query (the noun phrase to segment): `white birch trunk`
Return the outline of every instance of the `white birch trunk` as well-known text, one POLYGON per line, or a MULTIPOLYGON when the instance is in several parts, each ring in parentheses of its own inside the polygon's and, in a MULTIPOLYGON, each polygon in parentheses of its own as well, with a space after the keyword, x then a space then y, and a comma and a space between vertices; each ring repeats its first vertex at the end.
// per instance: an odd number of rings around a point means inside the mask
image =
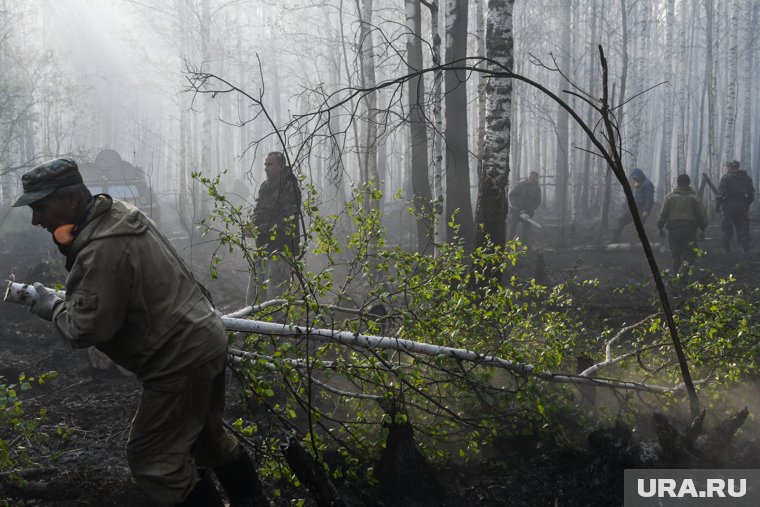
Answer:
MULTIPOLYGON (((435 128, 433 132, 432 154, 433 162, 433 197, 440 212, 436 211, 434 227, 434 243, 436 249, 433 255, 437 255, 437 250, 446 240, 446 217, 443 211, 444 196, 443 179, 443 121, 442 100, 443 73, 440 69, 434 73, 433 94, 433 112, 435 128)), ((431 2, 431 29, 433 56, 433 66, 441 65, 441 54, 440 13, 437 0, 431 2)))
MULTIPOLYGON (((203 104, 200 146, 201 146, 200 171, 208 173, 213 172, 211 164, 213 159, 212 150, 213 137, 212 126, 214 119, 214 109, 213 98, 211 94, 204 94, 201 99, 203 104)), ((208 65, 211 60, 211 9, 210 0, 203 0, 201 8, 200 30, 201 40, 201 61, 208 65)), ((205 217, 208 213, 208 203, 203 186, 193 184, 195 189, 194 204, 197 219, 205 217)))
MULTIPOLYGON (((748 84, 752 83, 754 56, 754 48, 755 30, 758 20, 758 2, 747 2, 747 11, 742 24, 741 22, 744 48, 744 61, 742 77, 742 82, 748 84)), ((742 111, 743 117, 740 158, 741 165, 749 171, 753 168, 751 142, 752 144, 752 110, 754 91, 754 86, 749 86, 745 85, 744 90, 742 111)), ((754 183, 758 183, 757 178, 754 183)))
MULTIPOLYGON (((557 149, 555 164, 556 185, 556 208, 559 215, 561 226, 561 232, 563 239, 565 234, 565 228, 567 224, 569 175, 570 171, 569 163, 570 159, 569 152, 569 113, 563 108, 558 106, 557 113, 556 135, 557 149)), ((569 76, 570 70, 570 60, 571 42, 570 23, 563 23, 561 36, 560 61, 559 65, 560 69, 565 76, 569 76)), ((572 14, 571 2, 562 2, 562 17, 569 20, 572 14)), ((570 88, 569 83, 564 77, 560 77, 557 94, 561 95, 563 90, 570 88)))
POLYGON ((686 94, 688 81, 687 80, 692 67, 687 44, 687 34, 686 30, 689 17, 689 13, 682 2, 682 7, 680 15, 681 19, 677 21, 679 28, 678 36, 679 44, 677 71, 678 81, 676 89, 678 109, 676 149, 677 156, 676 163, 679 172, 683 172, 691 174, 693 181, 698 181, 698 173, 691 169, 691 164, 687 165, 686 136, 687 130, 687 96, 686 94))
POLYGON ((728 31, 729 38, 728 43, 728 83, 726 101, 726 118, 724 136, 724 146, 723 159, 724 163, 734 159, 734 155, 737 95, 738 83, 738 5, 736 0, 732 4, 731 12, 728 31))
POLYGON ((661 176, 659 180, 658 191, 658 195, 665 195, 670 191, 672 176, 672 158, 671 154, 673 133, 673 84, 674 80, 673 61, 673 52, 675 0, 668 0, 666 6, 666 25, 665 64, 664 66, 666 74, 667 85, 664 89, 664 108, 663 129, 661 137, 662 141, 662 157, 661 176))
POLYGON ((649 385, 625 381, 592 378, 580 375, 548 372, 536 369, 534 365, 518 362, 465 349, 435 345, 397 338, 331 330, 252 320, 223 317, 223 323, 228 330, 269 335, 298 337, 325 343, 336 343, 370 349, 393 350, 414 354, 421 354, 436 357, 448 357, 485 366, 501 368, 525 376, 532 376, 546 381, 579 385, 589 385, 619 389, 642 391, 661 394, 679 392, 683 390, 683 386, 668 387, 649 385))
MULTIPOLYGON (((282 303, 284 300, 272 300, 255 307, 247 307, 222 317, 222 322, 227 330, 267 335, 299 337, 324 343, 336 343, 364 348, 387 350, 394 350, 411 354, 421 354, 436 357, 444 356, 485 366, 501 368, 525 376, 532 376, 546 381, 579 385, 590 385, 618 389, 642 391, 663 394, 683 391, 683 386, 667 387, 650 385, 618 380, 590 378, 588 372, 584 375, 557 373, 537 369, 534 365, 517 362, 504 358, 480 353, 466 349, 424 343, 393 337, 369 335, 353 332, 348 332, 238 318, 255 310, 282 303)), ((37 300, 37 291, 30 285, 9 281, 4 300, 29 306, 37 300)), ((615 339, 613 337, 606 345, 606 362, 610 362, 610 348, 615 339)), ((303 364, 299 359, 294 360, 286 359, 292 366, 303 364)), ((237 350, 232 350, 233 355, 244 357, 247 353, 237 350)), ((607 365, 601 362, 593 371, 607 365)), ((65 293, 58 291, 58 295, 65 298, 65 293)), ((619 331, 618 337, 630 327, 619 331)))
POLYGON ((704 4, 706 15, 706 21, 705 25, 706 35, 706 84, 708 107, 707 129, 708 139, 708 157, 707 172, 710 178, 714 181, 718 181, 719 175, 719 167, 717 159, 716 138, 717 110, 716 103, 717 87, 713 46, 713 31, 714 7, 713 0, 704 0, 704 4))

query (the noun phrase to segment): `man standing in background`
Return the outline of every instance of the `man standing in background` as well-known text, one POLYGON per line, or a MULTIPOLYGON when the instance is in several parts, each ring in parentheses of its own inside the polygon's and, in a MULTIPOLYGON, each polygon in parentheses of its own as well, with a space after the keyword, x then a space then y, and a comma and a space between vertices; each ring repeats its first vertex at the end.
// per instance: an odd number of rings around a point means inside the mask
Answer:
POLYGON ((737 160, 733 160, 726 165, 726 172, 721 178, 719 185, 718 209, 722 212, 721 228, 723 249, 727 253, 731 253, 731 244, 735 228, 737 239, 743 251, 748 252, 750 248, 749 226, 748 213, 750 205, 754 199, 754 190, 752 180, 745 170, 739 170, 740 164, 737 160))
POLYGON ((299 227, 301 195, 297 180, 287 164, 284 152, 270 152, 265 159, 265 167, 266 179, 260 187, 251 219, 252 229, 250 233, 255 239, 257 246, 268 256, 252 267, 246 295, 246 304, 253 304, 260 299, 274 299, 283 293, 291 272, 291 264, 288 260, 299 255, 299 227), (264 277, 268 278, 266 292, 260 294, 261 288, 265 282, 264 277))

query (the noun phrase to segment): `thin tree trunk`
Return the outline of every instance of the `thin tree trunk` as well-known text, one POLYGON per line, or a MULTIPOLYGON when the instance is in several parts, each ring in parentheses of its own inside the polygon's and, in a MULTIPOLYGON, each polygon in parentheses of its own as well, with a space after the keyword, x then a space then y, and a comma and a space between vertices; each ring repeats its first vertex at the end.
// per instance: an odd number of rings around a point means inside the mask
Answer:
POLYGON ((747 5, 748 11, 745 17, 745 21, 742 25, 742 33, 744 36, 744 61, 742 82, 745 83, 742 109, 743 115, 741 156, 741 164, 752 174, 753 165, 751 144, 752 140, 752 109, 754 90, 754 86, 751 86, 752 81, 754 58, 754 44, 755 30, 758 20, 758 2, 749 2, 747 5))
MULTIPOLYGON (((566 232, 568 209, 569 163, 569 116, 566 109, 559 107, 557 117, 557 150, 555 170, 556 178, 555 196, 557 205, 557 210, 561 223, 561 237, 564 241, 566 232)), ((569 76, 570 68, 570 60, 571 42, 570 23, 562 23, 560 68, 565 76, 569 76)), ((571 15, 571 2, 562 2, 562 18, 570 20, 571 15)), ((564 77, 560 77, 559 90, 569 89, 569 83, 564 77)))
POLYGON ((661 135, 662 142, 661 153, 661 161, 659 182, 657 189, 660 195, 665 195, 670 191, 671 181, 671 153, 673 133, 673 79, 674 75, 673 68, 673 43, 675 0, 668 0, 666 6, 666 24, 665 65, 666 79, 668 83, 664 90, 664 104, 663 127, 661 135))
MULTIPOLYGON (((591 185, 591 178, 592 168, 595 164, 595 157, 590 156, 592 147, 591 140, 587 138, 583 166, 583 171, 580 196, 578 206, 579 211, 584 218, 589 218, 591 206, 590 208, 589 196, 591 185)), ((589 54, 596 54, 593 50, 598 36, 598 31, 597 0, 594 0, 588 4, 590 11, 589 19, 591 24, 591 41, 589 54)), ((594 91, 598 77, 597 72, 597 63, 595 59, 589 59, 590 61, 588 72, 589 76, 589 91, 594 96, 594 91)), ((587 121, 590 124, 594 111, 590 105, 586 107, 587 113, 587 121)))
MULTIPOLYGON (((433 234, 434 244, 436 248, 445 242, 446 224, 446 218, 443 208, 445 198, 443 187, 443 125, 442 96, 443 74, 442 70, 436 70, 434 74, 433 91, 433 114, 434 122, 432 150, 433 164, 433 196, 435 203, 434 230, 433 234)), ((433 0, 427 3, 430 11, 431 19, 432 55, 434 67, 441 64, 441 41, 439 17, 440 15, 439 4, 437 0, 433 0)))
MULTIPOLYGON (((447 223, 451 221, 454 214, 453 223, 459 226, 458 236, 463 240, 466 248, 471 248, 474 234, 472 207, 470 192, 467 104, 467 72, 460 70, 447 70, 444 74, 446 119, 445 134, 446 166, 446 215, 447 223)), ((446 9, 446 62, 452 62, 466 57, 467 38, 468 2, 464 0, 447 0, 446 9)), ((447 235, 449 241, 454 236, 454 230, 450 228, 447 235)))
POLYGON ((708 105, 708 119, 707 123, 708 143, 708 153, 707 172, 709 176, 713 181, 717 181, 719 173, 716 144, 716 133, 717 113, 716 100, 717 86, 715 72, 715 64, 713 54, 713 38, 714 26, 713 28, 714 11, 713 0, 704 0, 704 4, 706 15, 705 23, 706 37, 706 71, 705 75, 708 105))
POLYGON ((360 9, 357 1, 357 10, 360 14, 360 33, 359 54, 362 72, 362 87, 370 91, 364 97, 366 116, 363 126, 360 147, 364 160, 363 166, 364 170, 363 183, 372 182, 372 188, 368 190, 368 194, 364 204, 367 210, 379 204, 372 198, 371 191, 379 187, 379 179, 377 159, 377 92, 374 88, 376 84, 374 50, 374 41, 372 25, 373 9, 373 0, 364 0, 360 9))
POLYGON ((724 134, 724 144, 723 161, 728 162, 734 158, 734 151, 736 128, 736 113, 738 81, 738 6, 736 0, 732 2, 728 34, 728 65, 727 72, 728 81, 726 101, 726 118, 724 134))
MULTIPOLYGON (((408 85, 411 156, 412 186, 413 200, 416 211, 423 216, 431 211, 429 206, 432 196, 429 180, 428 141, 425 113, 423 108, 424 102, 425 87, 423 74, 409 80, 408 85)), ((407 52, 408 70, 410 74, 421 69, 423 65, 422 56, 421 31, 421 6, 419 0, 406 0, 406 23, 409 31, 407 37, 407 52)), ((425 220, 417 219, 417 249, 422 252, 427 251, 428 247, 432 245, 434 239, 431 235, 431 231, 425 220)))

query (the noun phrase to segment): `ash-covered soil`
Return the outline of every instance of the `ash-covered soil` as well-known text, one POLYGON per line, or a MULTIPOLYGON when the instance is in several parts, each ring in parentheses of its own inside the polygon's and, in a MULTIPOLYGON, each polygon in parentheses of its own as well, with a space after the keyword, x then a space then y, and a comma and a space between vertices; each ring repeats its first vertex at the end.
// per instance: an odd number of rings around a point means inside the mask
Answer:
MULTIPOLYGON (((28 482, 23 486, 14 486, 6 474, 0 476, 0 505, 5 498, 15 505, 84 506, 150 506, 149 500, 136 489, 127 467, 124 449, 131 419, 138 404, 140 389, 137 381, 114 370, 94 370, 85 351, 72 349, 55 334, 51 326, 20 306, 0 302, 0 374, 6 383, 14 383, 21 373, 35 376, 55 370, 57 378, 21 394, 27 416, 46 409, 41 425, 52 437, 41 445, 29 442, 31 460, 40 466, 20 472, 28 482)), ((510 468, 494 462, 436 470, 447 489, 447 497, 436 503, 446 505, 541 505, 583 505, 615 505, 615 498, 622 498, 622 484, 608 479, 631 463, 615 443, 578 454, 564 454, 559 450, 536 451, 535 442, 506 442, 504 452, 513 456, 510 468), (597 489, 594 498, 582 496, 591 483, 597 489)), ((590 312, 602 318, 624 321, 650 313, 655 289, 645 283, 650 277, 640 244, 609 248, 595 226, 578 226, 560 235, 559 228, 549 225, 534 233, 534 249, 519 270, 528 275, 538 274, 551 284, 570 279, 598 278, 603 288, 586 301, 590 312), (625 285, 639 287, 627 295, 615 295, 611 289, 625 285)), ((6 234, 0 249, 0 278, 14 275, 17 281, 61 282, 65 277, 60 256, 44 233, 34 232, 6 234)), ((720 273, 732 273, 752 288, 760 284, 760 248, 748 254, 724 255, 719 247, 719 228, 710 226, 704 246, 708 255, 698 260, 698 267, 710 267, 720 273)), ((236 268, 228 268, 229 279, 209 283, 223 312, 242 306, 246 281, 236 268)), ((228 401, 228 421, 242 415, 239 391, 230 377, 228 401)), ((662 269, 670 266, 669 255, 655 246, 658 263, 662 269)), ((196 270, 208 269, 203 252, 194 252, 196 270)), ((751 468, 760 468, 750 457, 743 456, 741 464, 751 468)), ((622 240, 634 242, 633 230, 629 227, 622 240)), ((760 245, 760 231, 753 229, 753 236, 760 245)), ((290 505, 285 497, 277 505, 290 505)))

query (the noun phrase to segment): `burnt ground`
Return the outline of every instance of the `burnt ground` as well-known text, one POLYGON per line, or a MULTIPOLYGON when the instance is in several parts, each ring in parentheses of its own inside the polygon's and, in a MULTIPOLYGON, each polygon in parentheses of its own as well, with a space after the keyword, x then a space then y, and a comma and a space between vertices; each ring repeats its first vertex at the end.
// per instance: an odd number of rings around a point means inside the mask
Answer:
MULTIPOLYGON (((5 498, 14 505, 83 506, 129 506, 152 505, 136 488, 128 472, 124 450, 129 423, 139 401, 139 385, 132 377, 92 368, 85 351, 70 349, 53 331, 51 327, 20 306, 0 302, 0 376, 13 383, 20 373, 34 376, 55 369, 58 378, 22 394, 28 416, 44 408, 48 415, 40 420, 41 428, 53 436, 39 446, 29 441, 30 455, 40 468, 22 471, 28 483, 22 487, 11 485, 6 474, 0 474, 0 506, 5 498)), ((563 498, 555 505, 614 505, 622 493, 620 483, 607 480, 611 471, 631 464, 603 447, 586 454, 541 453, 532 459, 516 458, 515 466, 506 468, 495 462, 435 470, 450 493, 432 504, 513 505, 554 505, 555 498, 563 498), (595 501, 583 495, 590 484, 598 490, 595 501), (545 492, 551 489, 565 493, 549 495, 545 492)), ((609 249, 594 225, 568 228, 563 236, 557 226, 548 225, 533 235, 535 248, 522 268, 527 274, 537 269, 551 284, 571 278, 598 278, 603 286, 602 296, 587 300, 589 310, 601 318, 621 319, 643 315, 652 309, 653 287, 640 285, 648 278, 648 269, 639 245, 609 249), (616 295, 611 289, 629 284, 641 287, 632 294, 616 295), (543 250, 543 269, 537 259, 536 250, 543 250)), ((21 281, 59 282, 64 277, 59 256, 44 234, 35 232, 6 234, 0 248, 0 271, 21 281)), ((697 262, 723 273, 733 272, 753 288, 760 284, 760 257, 756 248, 751 254, 724 255, 718 247, 719 230, 712 226, 703 245, 709 254, 697 262)), ((236 300, 229 295, 240 292, 241 281, 224 287, 213 281, 211 288, 222 295, 216 302, 224 311, 236 308, 236 300)), ((232 382, 228 402, 228 421, 242 415, 240 396, 232 382)), ((515 442, 505 444, 516 455, 528 456, 535 443, 515 442)), ((669 266, 669 254, 658 250, 656 255, 661 268, 669 266)), ((743 458, 735 463, 750 468, 760 468, 760 464, 743 458)), ((622 240, 633 241, 633 231, 629 228, 622 240)), ((760 238, 760 229, 753 229, 753 238, 760 238)))

